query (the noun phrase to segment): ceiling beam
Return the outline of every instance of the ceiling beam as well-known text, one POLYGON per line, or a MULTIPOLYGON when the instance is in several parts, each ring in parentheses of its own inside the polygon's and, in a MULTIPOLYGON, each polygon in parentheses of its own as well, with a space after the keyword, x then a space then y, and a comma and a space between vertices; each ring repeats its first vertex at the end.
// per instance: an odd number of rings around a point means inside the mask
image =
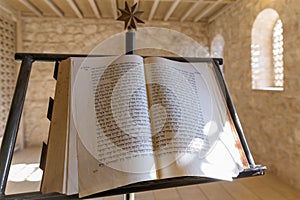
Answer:
POLYGON ((116 0, 111 0, 112 5, 111 3, 113 15, 114 19, 117 19, 118 15, 118 10, 116 0))
POLYGON ((97 6, 95 2, 95 0, 88 0, 89 3, 96 17, 96 18, 100 18, 100 13, 97 6))
POLYGON ((166 14, 164 18, 164 21, 167 21, 174 11, 180 2, 180 0, 175 0, 170 8, 166 14))
POLYGON ((23 4, 25 6, 35 14, 40 17, 41 17, 43 16, 41 11, 39 10, 32 4, 27 0, 19 0, 19 2, 23 4))
POLYGON ((208 24, 209 23, 213 21, 221 15, 232 7, 233 7, 234 4, 228 4, 230 5, 226 5, 222 10, 218 11, 219 12, 209 18, 208 20, 208 24))
POLYGON ((197 22, 204 16, 208 13, 219 4, 224 0, 219 0, 217 1, 211 5, 207 7, 209 8, 205 8, 205 10, 199 14, 199 15, 195 17, 193 21, 196 22, 197 22))
POLYGON ((44 1, 52 10, 53 11, 60 17, 63 17, 64 15, 62 11, 54 4, 53 3, 51 0, 44 0, 44 1))
POLYGON ((148 20, 151 21, 156 11, 159 4, 159 1, 161 0, 155 0, 153 4, 149 15, 148 20))
POLYGON ((194 11, 199 4, 203 2, 203 0, 197 0, 199 1, 195 2, 194 3, 184 15, 180 20, 182 22, 194 11))
POLYGON ((67 2, 70 6, 77 16, 79 18, 83 18, 83 16, 81 12, 78 7, 73 0, 66 0, 67 2))
POLYGON ((1 0, 0 1, 0 8, 7 13, 11 15, 16 16, 18 14, 17 10, 16 10, 5 2, 1 0))

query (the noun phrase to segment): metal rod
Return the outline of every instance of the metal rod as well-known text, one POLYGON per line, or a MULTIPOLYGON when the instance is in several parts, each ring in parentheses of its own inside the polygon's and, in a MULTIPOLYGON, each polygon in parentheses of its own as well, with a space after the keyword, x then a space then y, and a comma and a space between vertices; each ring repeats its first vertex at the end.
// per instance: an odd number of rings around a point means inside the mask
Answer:
POLYGON ((126 45, 125 43, 126 49, 126 54, 135 54, 135 34, 134 30, 128 30, 126 33, 126 45))
POLYGON ((248 144, 246 140, 244 132, 235 108, 233 102, 231 98, 227 87, 223 77, 222 78, 222 73, 219 67, 220 63, 222 63, 223 62, 217 59, 214 59, 215 67, 215 71, 224 93, 223 93, 225 97, 230 114, 232 118, 233 122, 235 126, 241 142, 244 152, 245 153, 249 164, 251 168, 255 168, 256 165, 252 155, 249 148, 248 144))
POLYGON ((128 193, 130 194, 125 194, 124 196, 124 200, 134 200, 135 198, 134 193, 128 193))
MULTIPOLYGON (((22 60, 26 57, 29 56, 35 61, 51 62, 60 61, 64 60, 70 57, 100 57, 117 56, 115 55, 104 55, 90 54, 92 55, 86 54, 62 54, 46 53, 48 54, 40 53, 16 53, 15 55, 15 59, 18 60, 22 60)), ((220 59, 210 58, 187 57, 169 57, 163 56, 163 58, 165 58, 177 61, 184 62, 212 62, 215 60, 220 61, 220 59)), ((147 56, 141 56, 144 58, 149 57, 147 56)))
POLYGON ((16 53, 15 56, 15 60, 22 60, 26 57, 29 56, 35 61, 41 61, 48 62, 61 61, 66 59, 70 57, 102 57, 113 56, 111 55, 107 55, 83 54, 62 54, 46 53, 48 54, 42 53, 16 53))
POLYGON ((32 64, 33 60, 29 55, 23 58, 16 86, 9 113, 5 130, 3 137, 0 153, 0 196, 5 194, 6 185, 10 167, 12 159, 18 131, 20 121, 27 89, 32 64))
MULTIPOLYGON (((130 29, 132 30, 127 30, 126 33, 126 41, 125 46, 126 52, 124 52, 128 55, 129 54, 135 54, 135 34, 134 30, 130 29)), ((124 200, 134 200, 134 193, 127 193, 129 194, 124 194, 124 200)))

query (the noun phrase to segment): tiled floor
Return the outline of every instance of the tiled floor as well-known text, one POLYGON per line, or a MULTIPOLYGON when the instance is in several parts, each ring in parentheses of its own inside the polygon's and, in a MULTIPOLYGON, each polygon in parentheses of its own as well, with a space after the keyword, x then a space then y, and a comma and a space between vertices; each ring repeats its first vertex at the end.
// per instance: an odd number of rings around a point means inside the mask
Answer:
MULTIPOLYGON (((214 200, 300 200, 300 192, 285 184, 279 179, 273 175, 267 173, 265 176, 240 179, 232 182, 221 182, 204 184, 174 188, 138 193, 135 194, 135 199, 138 200, 214 200)), ((33 191, 38 191, 40 184, 39 180, 41 176, 41 172, 37 167, 36 163, 39 161, 40 149, 36 148, 30 148, 19 152, 15 153, 12 167, 15 173, 11 173, 9 178, 10 180, 7 186, 6 194, 10 194, 33 191)), ((105 197, 104 200, 120 200, 124 199, 122 194, 117 196, 105 197)))

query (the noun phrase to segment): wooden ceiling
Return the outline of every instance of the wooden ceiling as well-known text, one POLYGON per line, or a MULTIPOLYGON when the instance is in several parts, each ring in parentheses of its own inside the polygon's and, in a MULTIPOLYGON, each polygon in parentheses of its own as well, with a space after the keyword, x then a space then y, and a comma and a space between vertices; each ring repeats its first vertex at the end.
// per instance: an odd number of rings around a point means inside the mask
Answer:
MULTIPOLYGON (((23 16, 40 17, 76 18, 83 18, 116 19, 119 14, 117 8, 125 8, 124 0, 0 0, 0 8, 4 9, 10 12, 19 13, 23 16)), ((216 18, 223 12, 230 7, 231 4, 238 0, 128 0, 129 5, 133 5, 133 3, 138 2, 139 10, 145 11, 141 18, 146 21, 148 20, 165 21, 191 21, 195 22, 202 21, 212 21, 216 18)))

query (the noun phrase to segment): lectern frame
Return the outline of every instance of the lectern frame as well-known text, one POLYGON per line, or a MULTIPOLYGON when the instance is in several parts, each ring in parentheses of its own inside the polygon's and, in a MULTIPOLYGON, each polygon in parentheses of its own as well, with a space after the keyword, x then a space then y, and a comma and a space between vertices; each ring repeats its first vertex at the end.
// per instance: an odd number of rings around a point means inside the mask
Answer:
MULTIPOLYGON (((17 136, 19 126, 24 103, 33 62, 55 62, 54 73, 54 77, 58 69, 60 62, 70 57, 102 57, 107 55, 95 55, 73 54, 49 54, 27 53, 15 53, 15 59, 22 61, 12 101, 6 126, 0 151, 0 199, 38 199, 42 198, 61 199, 78 199, 77 195, 66 196, 64 195, 55 193, 51 194, 42 194, 39 192, 11 195, 5 195, 5 190, 17 136)), ((221 87, 223 88, 224 95, 231 117, 239 135, 242 146, 247 158, 250 168, 245 170, 239 174, 238 178, 261 175, 265 174, 266 166, 256 165, 254 161, 248 145, 234 106, 229 94, 227 87, 222 75, 219 65, 222 65, 222 59, 214 58, 199 58, 165 57, 169 59, 184 62, 208 62, 212 63, 221 87)), ((191 177, 181 177, 155 181, 147 181, 118 188, 105 192, 100 193, 94 196, 96 197, 130 193, 158 189, 195 184, 217 181, 216 179, 191 177)))

